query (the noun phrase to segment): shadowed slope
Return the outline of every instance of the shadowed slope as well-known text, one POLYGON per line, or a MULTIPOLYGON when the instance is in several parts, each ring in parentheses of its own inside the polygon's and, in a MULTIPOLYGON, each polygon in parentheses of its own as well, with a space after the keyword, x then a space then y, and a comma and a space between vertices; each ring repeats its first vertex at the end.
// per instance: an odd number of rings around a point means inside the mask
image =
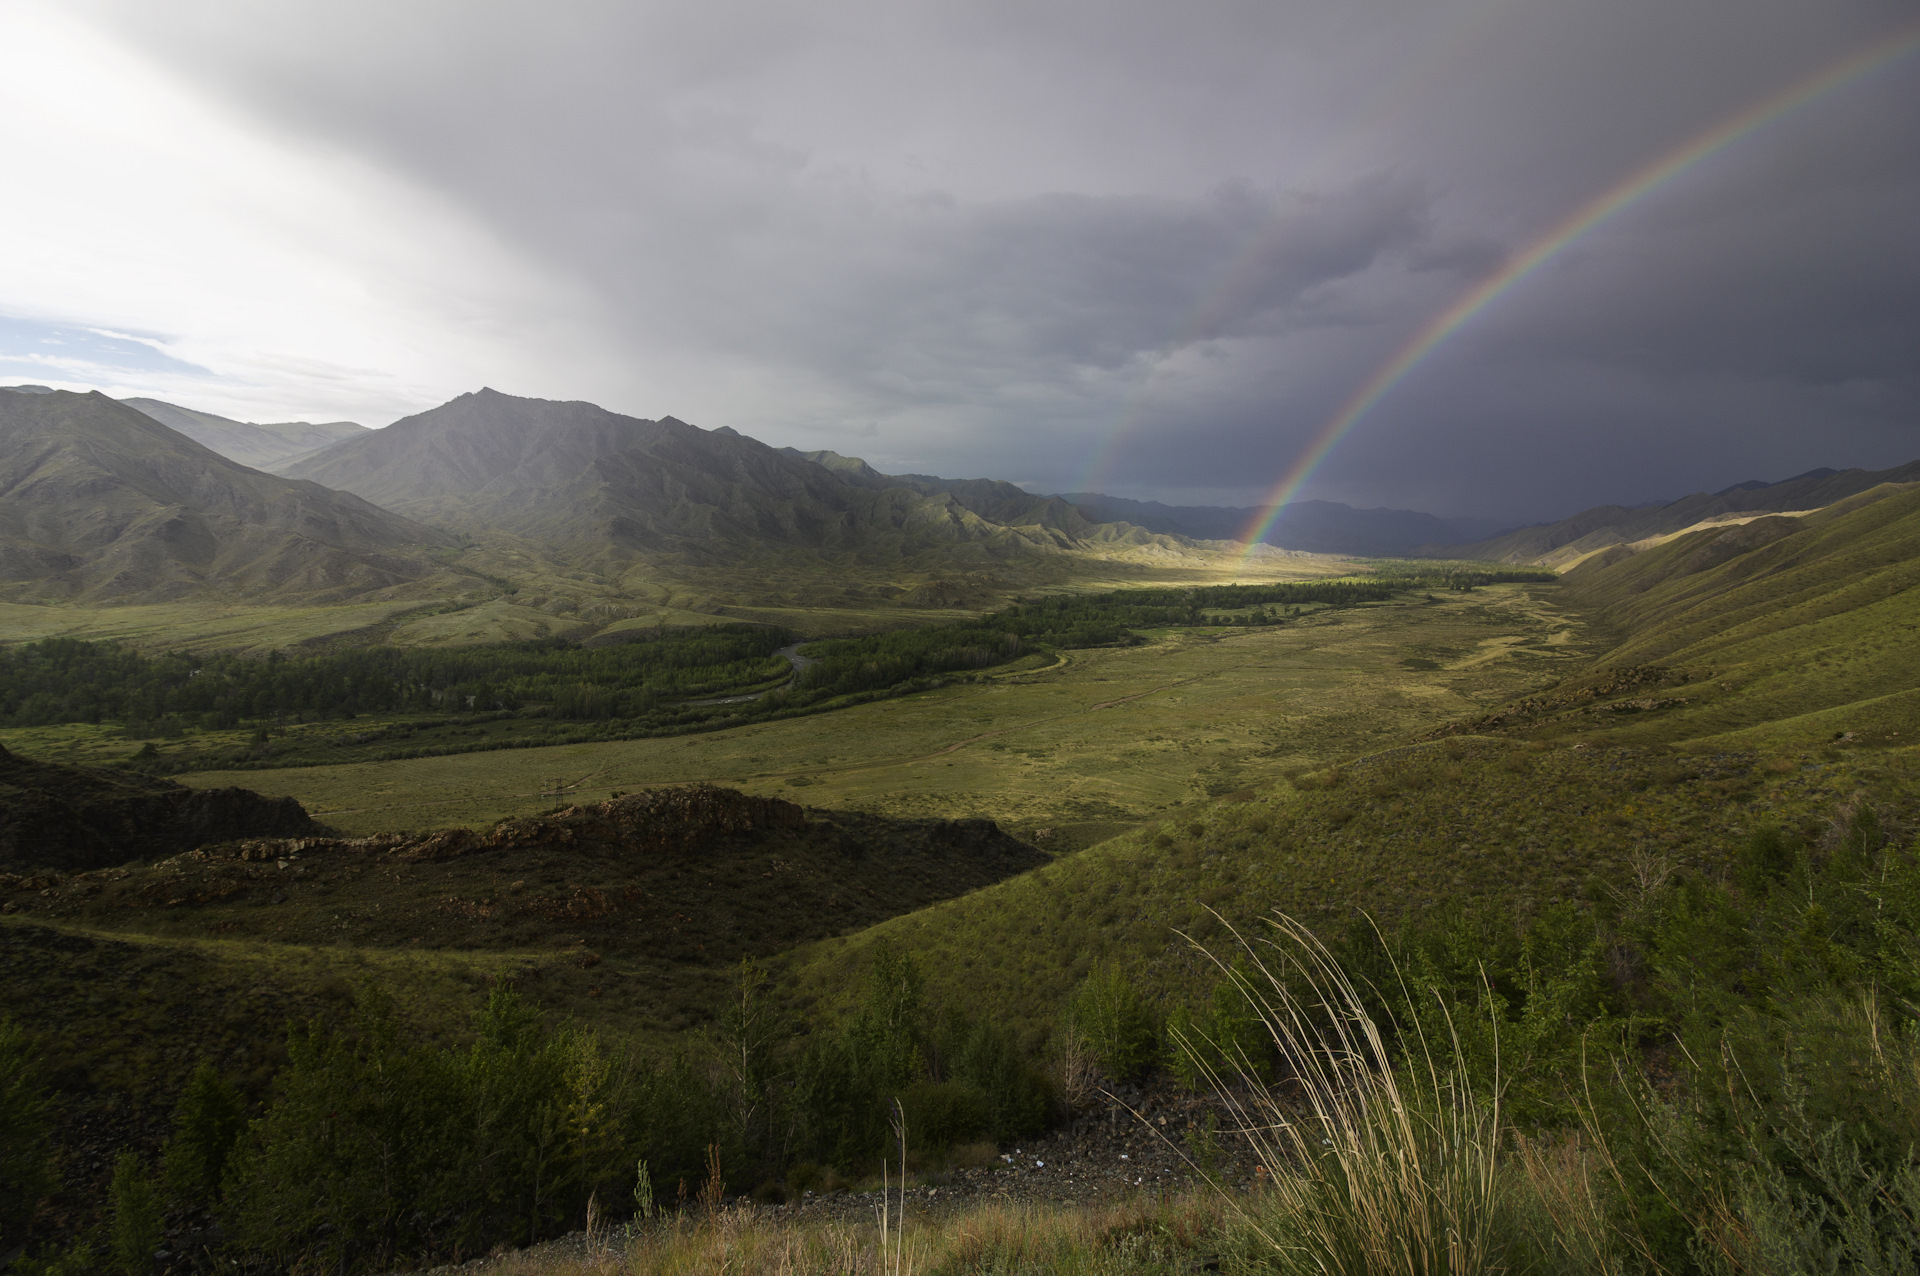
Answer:
POLYGON ((214 845, 145 867, 113 868, 53 885, 0 878, 0 896, 20 918, 182 938, 218 936, 299 944, 534 953, 559 957, 569 976, 591 970, 588 980, 657 1014, 669 1014, 650 985, 721 977, 744 956, 768 957, 801 942, 848 933, 1033 869, 1049 857, 985 820, 893 819, 863 813, 826 811, 707 786, 655 790, 490 827, 344 840, 311 837, 214 845))
POLYGON ((272 601, 334 602, 419 582, 438 570, 422 551, 445 540, 440 534, 348 494, 270 476, 238 464, 104 394, 0 394, 0 590, 14 601, 157 602, 198 594, 272 601))
POLYGON ((0 749, 0 868, 16 873, 29 870, 81 871, 188 850, 203 843, 244 837, 287 836, 311 832, 315 827, 300 803, 290 797, 266 798, 242 788, 192 790, 171 781, 123 771, 40 762, 0 749))

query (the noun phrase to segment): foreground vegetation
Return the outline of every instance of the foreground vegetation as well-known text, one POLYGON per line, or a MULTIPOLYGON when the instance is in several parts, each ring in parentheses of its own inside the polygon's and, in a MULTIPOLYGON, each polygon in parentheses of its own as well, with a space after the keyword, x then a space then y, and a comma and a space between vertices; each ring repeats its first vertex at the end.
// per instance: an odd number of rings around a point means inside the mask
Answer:
MULTIPOLYGON (((211 1210, 231 1253, 376 1271, 411 1257, 456 1256, 588 1225, 593 1201, 675 1201, 713 1216, 727 1196, 751 1186, 773 1201, 831 1169, 857 1174, 889 1154, 902 1122, 922 1155, 971 1140, 1030 1136, 1077 1085, 1112 1085, 1164 1067, 1189 1086, 1212 1089, 1269 1169, 1261 1191, 1221 1196, 1188 1243, 1245 1270, 1366 1272, 1456 1270, 1719 1272, 1814 1270, 1904 1271, 1920 1215, 1920 849, 1890 835, 1875 807, 1859 803, 1809 841, 1770 822, 1755 826, 1724 875, 1699 875, 1653 861, 1603 883, 1604 899, 1522 912, 1500 902, 1413 916, 1385 935, 1359 923, 1328 947, 1299 925, 1219 945, 1209 988, 1191 999, 1100 966, 1059 1005, 1045 1049, 1028 1058, 1005 1030, 929 1000, 915 959, 887 947, 873 952, 854 1006, 806 1034, 750 962, 699 1049, 638 1056, 579 1028, 547 1029, 512 991, 495 987, 464 1045, 413 1042, 372 990, 341 1021, 296 1026, 267 1103, 247 1122, 239 1091, 208 1065, 181 1092, 167 1145, 151 1165, 127 1155, 115 1169, 113 1221, 97 1245, 141 1271, 165 1211, 211 1210)), ((1112 1232, 1029 1237, 1019 1271, 1073 1260, 1091 1270, 1150 1271, 1186 1258, 1149 1224, 1131 1250, 1112 1232)), ((32 1054, 13 1027, 0 1034, 17 1148, 44 1148, 32 1054)), ((710 1242, 678 1225, 637 1248, 651 1271, 710 1242)), ((962 1271, 995 1269, 963 1262, 952 1231, 916 1238, 916 1252, 962 1271)), ((41 1167, 20 1156, 5 1168, 17 1189, 46 1181, 41 1167)))

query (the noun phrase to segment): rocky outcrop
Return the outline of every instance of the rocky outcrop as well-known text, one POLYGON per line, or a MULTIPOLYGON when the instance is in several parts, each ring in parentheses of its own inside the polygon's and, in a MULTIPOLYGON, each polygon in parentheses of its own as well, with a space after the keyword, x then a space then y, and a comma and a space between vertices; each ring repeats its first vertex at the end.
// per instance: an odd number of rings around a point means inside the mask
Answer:
POLYGON ((296 836, 318 831, 305 809, 293 798, 268 798, 241 788, 194 790, 170 781, 126 772, 40 762, 0 749, 0 869, 17 872, 48 870, 69 873, 174 855, 205 844, 251 838, 296 836))
POLYGON ((245 841, 208 850, 208 857, 254 861, 333 853, 372 855, 407 863, 437 863, 489 852, 545 848, 609 850, 618 854, 663 854, 692 851, 757 831, 802 829, 808 823, 803 807, 775 798, 757 798, 711 785, 648 791, 591 805, 569 807, 545 816, 506 819, 483 830, 457 827, 417 835, 389 834, 354 839, 300 838, 245 841))
POLYGON ((1043 865, 1050 857, 984 819, 899 819, 861 812, 829 811, 706 785, 661 789, 474 829, 350 838, 252 838, 207 845, 144 865, 62 875, 0 872, 0 912, 104 926, 127 925, 278 942, 562 952, 565 970, 589 970, 606 957, 653 967, 728 966, 744 956, 763 957, 828 936, 846 934, 1043 865))

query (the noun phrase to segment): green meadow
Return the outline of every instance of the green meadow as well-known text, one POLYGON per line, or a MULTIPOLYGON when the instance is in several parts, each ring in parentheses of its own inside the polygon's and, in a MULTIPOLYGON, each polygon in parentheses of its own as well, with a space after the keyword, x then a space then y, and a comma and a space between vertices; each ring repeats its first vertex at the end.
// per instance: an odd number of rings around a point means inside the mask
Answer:
POLYGON ((1505 585, 1324 612, 1272 628, 1153 631, 1140 647, 1064 651, 1047 666, 998 674, 988 680, 806 717, 687 736, 268 771, 192 772, 178 778, 194 786, 242 785, 273 796, 294 795, 324 821, 352 834, 452 824, 476 825, 552 807, 556 787, 576 802, 656 785, 709 782, 829 807, 902 815, 987 816, 1024 831, 1112 830, 1164 810, 1275 782, 1288 773, 1398 743, 1402 736, 1473 713, 1552 681, 1583 651, 1580 627, 1541 586, 1505 585))

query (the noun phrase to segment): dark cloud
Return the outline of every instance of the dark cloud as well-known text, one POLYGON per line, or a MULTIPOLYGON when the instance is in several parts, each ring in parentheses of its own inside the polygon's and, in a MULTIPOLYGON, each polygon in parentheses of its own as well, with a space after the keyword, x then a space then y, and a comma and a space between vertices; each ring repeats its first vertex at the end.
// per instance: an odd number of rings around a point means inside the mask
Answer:
MULTIPOLYGON (((856 448, 885 463, 1196 500, 1255 500, 1366 377, 1456 296, 1573 210, 1691 137, 1913 21, 1912 4, 1893 0, 1627 0, 1578 6, 1541 0, 1108 0, 977 0, 912 4, 522 3, 182 0, 174 4, 95 3, 95 20, 276 127, 372 159, 460 204, 538 268, 568 281, 619 350, 585 385, 514 386, 745 429, 778 442, 856 448)), ((1306 494, 1463 513, 1532 518, 1598 500, 1641 500, 1822 465, 1887 464, 1920 454, 1920 54, 1910 55, 1729 147, 1607 221, 1469 323, 1359 424, 1306 494)))

